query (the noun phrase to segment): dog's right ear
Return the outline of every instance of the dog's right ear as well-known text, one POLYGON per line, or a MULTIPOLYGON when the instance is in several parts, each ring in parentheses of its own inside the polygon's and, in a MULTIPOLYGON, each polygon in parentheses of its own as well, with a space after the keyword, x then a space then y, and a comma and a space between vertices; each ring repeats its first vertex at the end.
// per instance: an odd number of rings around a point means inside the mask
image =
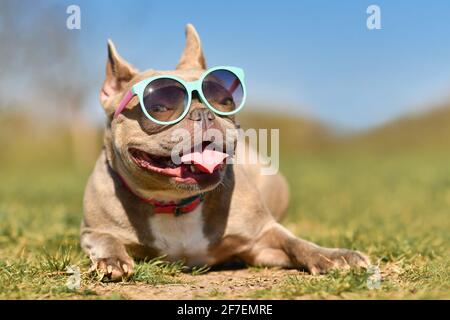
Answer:
POLYGON ((113 113, 115 108, 112 104, 111 101, 114 96, 122 92, 125 84, 132 80, 132 79, 139 71, 121 57, 118 53, 112 41, 108 39, 108 57, 106 67, 106 75, 100 94, 100 100, 107 114, 109 115, 113 113))

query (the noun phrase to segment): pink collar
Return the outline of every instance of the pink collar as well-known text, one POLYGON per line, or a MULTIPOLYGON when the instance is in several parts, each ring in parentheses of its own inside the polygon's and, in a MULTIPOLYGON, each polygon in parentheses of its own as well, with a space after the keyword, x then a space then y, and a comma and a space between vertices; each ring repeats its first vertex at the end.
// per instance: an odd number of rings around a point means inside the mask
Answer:
POLYGON ((204 199, 204 195, 203 193, 187 198, 185 198, 177 202, 172 201, 168 202, 162 202, 152 199, 147 199, 140 196, 133 191, 128 185, 122 177, 117 172, 113 171, 119 178, 121 182, 126 188, 127 190, 141 200, 141 201, 152 205, 154 209, 153 212, 156 214, 173 214, 176 216, 189 213, 193 211, 202 203, 204 199))

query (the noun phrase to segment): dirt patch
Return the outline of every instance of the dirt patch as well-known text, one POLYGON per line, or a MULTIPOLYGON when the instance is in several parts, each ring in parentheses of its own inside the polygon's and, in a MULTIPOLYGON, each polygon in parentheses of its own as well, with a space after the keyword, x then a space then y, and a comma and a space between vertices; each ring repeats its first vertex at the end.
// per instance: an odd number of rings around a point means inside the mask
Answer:
POLYGON ((115 293, 127 299, 159 299, 166 300, 189 299, 200 299, 204 298, 213 299, 248 299, 252 292, 263 289, 269 289, 283 281, 286 277, 300 273, 296 270, 264 269, 260 270, 240 269, 241 270, 212 271, 202 275, 195 275, 183 274, 178 277, 181 284, 152 285, 136 283, 105 283, 96 285, 90 288, 101 295, 115 293))

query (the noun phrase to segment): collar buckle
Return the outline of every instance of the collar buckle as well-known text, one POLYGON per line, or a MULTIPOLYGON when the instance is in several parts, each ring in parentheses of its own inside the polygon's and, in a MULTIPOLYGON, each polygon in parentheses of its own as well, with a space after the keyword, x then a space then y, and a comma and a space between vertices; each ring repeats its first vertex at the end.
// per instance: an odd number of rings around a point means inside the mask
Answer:
POLYGON ((193 211, 203 202, 205 198, 205 194, 203 193, 187 198, 183 199, 178 203, 174 203, 164 204, 157 201, 153 199, 146 199, 141 197, 132 191, 132 190, 127 184, 125 180, 117 173, 113 171, 118 177, 121 184, 131 193, 143 202, 147 203, 153 206, 153 212, 156 214, 174 214, 175 217, 178 217, 182 215, 193 211))

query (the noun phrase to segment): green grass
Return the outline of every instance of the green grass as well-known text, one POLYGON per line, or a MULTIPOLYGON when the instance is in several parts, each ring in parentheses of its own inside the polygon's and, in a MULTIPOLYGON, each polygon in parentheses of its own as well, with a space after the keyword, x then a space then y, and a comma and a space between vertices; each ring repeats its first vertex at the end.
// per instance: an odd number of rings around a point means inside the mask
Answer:
MULTIPOLYGON (((298 235, 327 246, 349 247, 368 253, 374 263, 380 266, 382 276, 381 289, 369 290, 366 284, 368 274, 363 272, 335 273, 317 277, 301 274, 289 277, 274 288, 249 292, 251 298, 450 298, 449 252, 450 154, 387 155, 333 154, 282 156, 282 168, 291 185, 292 200, 289 215, 284 223, 298 235)), ((1 170, 0 198, 0 298, 14 299, 71 298, 122 298, 112 293, 102 297, 89 287, 99 282, 96 276, 88 273, 89 261, 80 249, 78 235, 81 216, 81 201, 88 170, 80 172, 68 167, 48 169, 13 170, 14 166, 1 170), (82 290, 69 290, 66 285, 69 276, 65 269, 71 265, 80 266, 82 273, 82 290)), ((157 259, 137 265, 135 274, 128 281, 132 283, 155 284, 180 283, 180 274, 185 268, 180 264, 167 264, 157 259)), ((195 275, 207 271, 201 268, 190 271, 195 275)), ((213 290, 212 297, 221 293, 213 290)))
POLYGON ((382 275, 382 284, 380 290, 367 290, 364 278, 367 274, 350 273, 345 275, 333 274, 321 277, 302 277, 291 279, 272 291, 257 293, 264 296, 293 297, 304 294, 311 294, 318 297, 337 296, 353 293, 352 297, 363 298, 450 298, 450 284, 449 231, 450 185, 450 154, 405 154, 365 155, 354 153, 298 157, 295 165, 292 157, 285 160, 283 168, 289 177, 293 194, 290 213, 286 223, 297 234, 326 246, 357 249, 369 254, 373 264, 379 265, 382 275))
MULTIPOLYGON (((317 150, 310 148, 307 154, 294 151, 302 146, 285 140, 281 158, 281 170, 289 180, 291 192, 291 203, 288 216, 283 223, 297 235, 325 246, 357 249, 370 255, 372 262, 380 267, 382 280, 379 289, 370 290, 367 286, 368 273, 362 272, 334 272, 328 275, 314 277, 303 273, 287 277, 274 287, 262 290, 247 290, 247 298, 352 298, 374 299, 405 298, 409 299, 450 298, 450 257, 449 253, 450 235, 450 151, 440 147, 414 149, 411 144, 404 150, 398 147, 382 149, 382 139, 372 133, 367 143, 361 140, 325 147, 325 140, 317 150), (377 148, 362 148, 373 145, 377 148)), ((98 275, 88 272, 89 262, 79 245, 79 226, 82 216, 82 193, 91 168, 72 165, 67 135, 61 140, 42 139, 30 146, 30 136, 16 139, 5 139, 0 156, 0 299, 118 299, 125 298, 113 292, 100 294, 96 289, 99 283, 98 275), (70 290, 66 284, 69 278, 67 267, 75 265, 81 269, 81 290, 70 290)), ((128 281, 129 285, 183 284, 182 272, 187 272, 196 275, 208 272, 207 268, 197 268, 189 271, 179 263, 165 263, 158 259, 137 263, 135 274, 128 281)), ((226 294, 215 288, 210 291, 210 298, 226 298, 226 294)), ((305 140, 315 139, 313 130, 307 134, 313 136, 305 140)), ((258 272, 259 268, 251 268, 250 272, 258 272)))
POLYGON ((135 271, 132 276, 129 280, 136 283, 157 284, 173 284, 180 283, 176 276, 180 274, 184 269, 182 262, 178 262, 170 263, 162 261, 160 258, 155 258, 155 259, 137 264, 135 271))

